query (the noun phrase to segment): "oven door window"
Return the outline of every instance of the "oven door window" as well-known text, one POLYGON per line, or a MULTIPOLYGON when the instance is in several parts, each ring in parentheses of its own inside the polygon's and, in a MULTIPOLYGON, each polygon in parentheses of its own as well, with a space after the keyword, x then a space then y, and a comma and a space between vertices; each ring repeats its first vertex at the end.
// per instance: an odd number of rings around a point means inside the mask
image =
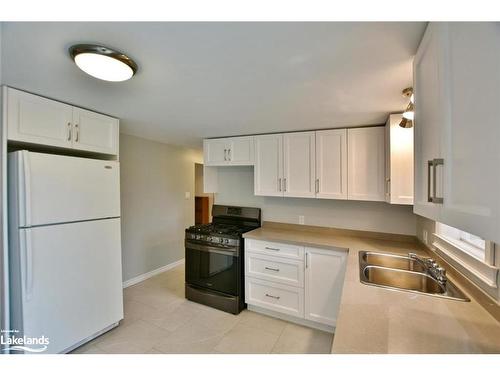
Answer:
POLYGON ((237 295, 238 261, 239 258, 231 252, 205 249, 196 249, 187 245, 186 248, 186 282, 193 285, 232 295, 237 295))

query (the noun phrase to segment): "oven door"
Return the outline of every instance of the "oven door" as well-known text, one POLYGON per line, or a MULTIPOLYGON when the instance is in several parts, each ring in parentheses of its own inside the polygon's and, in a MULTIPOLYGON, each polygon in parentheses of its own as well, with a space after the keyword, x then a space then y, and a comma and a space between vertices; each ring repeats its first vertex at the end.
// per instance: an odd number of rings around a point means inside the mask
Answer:
POLYGON ((238 295, 239 262, 240 262, 238 249, 231 249, 192 242, 192 241, 185 240, 186 253, 185 257, 186 283, 196 286, 231 295, 238 295))

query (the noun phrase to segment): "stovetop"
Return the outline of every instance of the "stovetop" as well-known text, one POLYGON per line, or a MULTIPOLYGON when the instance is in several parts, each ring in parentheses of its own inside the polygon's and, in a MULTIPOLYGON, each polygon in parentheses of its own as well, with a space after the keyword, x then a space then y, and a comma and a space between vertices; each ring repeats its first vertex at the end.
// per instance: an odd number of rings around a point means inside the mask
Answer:
POLYGON ((189 227, 186 231, 193 233, 208 235, 228 236, 233 237, 238 237, 242 234, 248 231, 255 229, 255 227, 226 224, 214 223, 206 224, 197 225, 189 227))
POLYGON ((242 242, 242 234, 249 231, 260 227, 260 222, 261 216, 259 208, 238 207, 234 206, 213 205, 212 212, 213 218, 213 222, 209 224, 204 224, 192 226, 186 229, 186 241, 195 241, 199 244, 219 245, 226 247, 238 247, 242 242))

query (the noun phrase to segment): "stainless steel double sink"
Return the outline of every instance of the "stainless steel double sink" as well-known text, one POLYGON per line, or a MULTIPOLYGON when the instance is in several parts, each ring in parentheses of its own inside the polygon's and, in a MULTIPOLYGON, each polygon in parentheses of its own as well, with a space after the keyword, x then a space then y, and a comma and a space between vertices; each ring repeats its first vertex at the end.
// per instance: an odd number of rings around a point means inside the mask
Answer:
POLYGON ((390 289, 410 292, 463 301, 471 301, 450 280, 439 281, 431 275, 425 265, 416 259, 406 256, 368 251, 361 251, 359 254, 359 263, 360 281, 364 284, 390 289))

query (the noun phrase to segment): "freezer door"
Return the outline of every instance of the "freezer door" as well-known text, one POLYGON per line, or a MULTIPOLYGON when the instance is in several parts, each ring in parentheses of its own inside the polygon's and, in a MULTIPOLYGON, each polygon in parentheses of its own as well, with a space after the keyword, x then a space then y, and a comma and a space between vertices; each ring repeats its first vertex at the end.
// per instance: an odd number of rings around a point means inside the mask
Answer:
POLYGON ((43 335, 49 339, 48 349, 43 353, 59 353, 122 319, 123 311, 120 230, 120 219, 101 220, 24 229, 19 230, 20 274, 21 293, 13 293, 21 297, 21 318, 12 319, 19 326, 12 326, 29 337, 39 337, 43 335))
POLYGON ((10 199, 18 213, 18 227, 24 227, 114 217, 120 216, 120 197, 119 162, 21 151, 9 153, 9 171, 11 184, 10 188, 17 196, 10 199))

